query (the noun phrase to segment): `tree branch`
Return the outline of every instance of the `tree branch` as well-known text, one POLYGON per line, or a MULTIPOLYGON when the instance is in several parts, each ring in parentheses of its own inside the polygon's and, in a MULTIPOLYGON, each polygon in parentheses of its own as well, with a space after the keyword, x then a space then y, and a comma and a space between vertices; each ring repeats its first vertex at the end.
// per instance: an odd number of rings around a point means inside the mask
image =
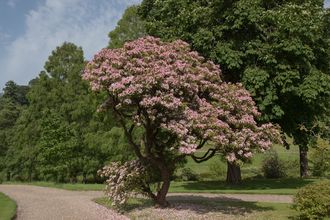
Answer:
POLYGON ((132 134, 133 130, 135 126, 135 124, 132 124, 128 132, 130 133, 128 134, 132 134))
POLYGON ((192 159, 197 163, 200 163, 208 160, 214 156, 216 152, 216 149, 209 149, 202 157, 198 157, 194 155, 191 155, 192 159))
POLYGON ((197 149, 201 149, 205 144, 207 141, 207 139, 203 139, 197 147, 197 149))
POLYGON ((139 159, 144 161, 146 159, 142 154, 140 150, 140 146, 134 142, 132 135, 132 132, 134 128, 134 124, 131 126, 129 130, 128 129, 125 122, 124 118, 122 115, 116 108, 114 97, 110 96, 108 100, 105 102, 107 108, 110 104, 111 105, 113 112, 118 116, 119 120, 120 123, 124 130, 125 136, 127 137, 128 141, 134 149, 135 153, 139 159))

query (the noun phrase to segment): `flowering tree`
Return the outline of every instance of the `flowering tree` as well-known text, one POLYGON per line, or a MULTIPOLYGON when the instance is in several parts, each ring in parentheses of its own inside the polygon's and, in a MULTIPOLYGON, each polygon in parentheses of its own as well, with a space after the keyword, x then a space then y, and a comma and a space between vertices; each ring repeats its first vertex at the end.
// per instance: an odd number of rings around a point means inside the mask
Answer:
POLYGON ((158 170, 162 183, 157 193, 153 194, 149 188, 143 189, 161 206, 167 206, 166 195, 170 185, 170 178, 174 170, 175 164, 181 161, 186 155, 190 155, 197 161, 202 161, 211 157, 217 152, 223 153, 230 164, 248 160, 252 157, 254 149, 266 150, 271 147, 272 141, 280 141, 279 131, 272 124, 257 125, 255 118, 260 115, 249 93, 239 84, 224 83, 220 78, 221 72, 220 68, 211 61, 207 61, 196 52, 191 51, 188 44, 180 40, 169 43, 163 42, 156 38, 148 36, 125 44, 123 48, 115 49, 104 49, 95 55, 93 60, 87 64, 83 77, 90 82, 92 90, 97 91, 104 90, 108 92, 109 97, 100 108, 107 110, 111 109, 123 128, 126 136, 136 155, 141 162, 150 165, 158 170), (194 156, 195 152, 207 144, 212 146, 203 157, 194 156), (143 130, 143 137, 140 143, 134 141, 133 134, 136 129, 143 130))

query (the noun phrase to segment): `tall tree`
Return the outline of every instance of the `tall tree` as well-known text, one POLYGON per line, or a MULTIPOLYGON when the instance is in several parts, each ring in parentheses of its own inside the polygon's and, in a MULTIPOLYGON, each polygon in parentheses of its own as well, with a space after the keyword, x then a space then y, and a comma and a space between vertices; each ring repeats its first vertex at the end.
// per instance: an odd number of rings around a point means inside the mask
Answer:
MULTIPOLYGON (((81 72, 84 66, 83 50, 71 43, 64 43, 61 47, 57 47, 52 53, 45 65, 45 70, 40 73, 39 77, 30 83, 31 88, 28 94, 29 106, 21 115, 16 124, 15 128, 16 132, 12 139, 12 147, 8 155, 8 165, 10 170, 14 170, 24 178, 22 179, 30 180, 39 174, 40 166, 46 166, 45 163, 38 164, 38 159, 42 158, 44 151, 48 148, 43 147, 48 136, 45 137, 45 129, 43 126, 45 118, 49 117, 49 112, 56 112, 64 125, 68 123, 71 129, 75 129, 78 133, 83 131, 92 114, 88 109, 92 109, 88 100, 88 88, 86 83, 82 82, 81 77, 81 72)), ((51 164, 55 161, 47 161, 51 164)))
POLYGON ((141 16, 147 21, 146 26, 148 33, 166 39, 182 39, 190 43, 194 49, 206 57, 221 65, 225 80, 233 82, 241 81, 251 93, 259 108, 263 112, 262 120, 279 123, 285 132, 294 139, 295 143, 299 145, 300 159, 300 176, 306 176, 308 165, 307 156, 308 144, 314 138, 311 134, 315 119, 320 117, 324 112, 330 92, 330 54, 329 11, 323 8, 323 0, 280 1, 252 0, 213 0, 209 1, 173 0, 158 1, 152 0, 144 0, 139 9, 141 16))
MULTIPOLYGON (((87 64, 84 75, 85 79, 90 81, 91 88, 95 91, 107 91, 108 98, 101 107, 105 110, 110 110, 123 128, 130 145, 139 161, 143 164, 153 167, 155 171, 160 177, 162 183, 155 195, 151 190, 149 185, 141 186, 143 192, 153 199, 157 205, 163 206, 167 205, 166 197, 170 184, 171 177, 178 162, 184 159, 185 155, 192 155, 196 150, 201 148, 208 142, 212 143, 214 147, 208 150, 204 157, 193 157, 197 160, 202 160, 220 152, 225 155, 230 163, 249 160, 253 155, 252 151, 256 149, 264 150, 269 148, 274 140, 278 140, 279 133, 271 124, 256 125, 255 117, 260 116, 248 92, 239 84, 228 84, 221 81, 219 67, 212 62, 206 60, 195 52, 191 51, 188 44, 182 41, 175 41, 171 43, 166 43, 152 37, 145 37, 125 44, 123 48, 115 49, 104 49, 94 56, 94 59, 87 64), (138 131, 142 132, 141 142, 136 142, 132 135, 138 131)), ((110 187, 116 192, 121 183, 110 182, 110 187)), ((113 176, 119 176, 116 181, 126 181, 122 175, 127 169, 113 176)))
POLYGON ((5 86, 3 95, 0 98, 0 173, 5 169, 7 165, 6 157, 10 148, 11 138, 14 134, 14 126, 21 113, 24 109, 28 103, 26 95, 29 87, 18 85, 12 81, 8 81, 5 86))
POLYGON ((2 97, 10 99, 11 101, 20 105, 27 105, 28 103, 27 97, 26 96, 28 92, 29 88, 28 86, 18 85, 13 81, 9 81, 5 84, 5 88, 3 90, 4 92, 2 97))

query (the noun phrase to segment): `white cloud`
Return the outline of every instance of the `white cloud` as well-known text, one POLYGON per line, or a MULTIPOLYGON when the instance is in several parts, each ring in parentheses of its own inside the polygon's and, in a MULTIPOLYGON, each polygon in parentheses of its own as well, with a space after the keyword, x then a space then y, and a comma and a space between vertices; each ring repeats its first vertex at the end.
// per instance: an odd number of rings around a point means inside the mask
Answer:
POLYGON ((8 0, 7 3, 7 5, 13 8, 16 6, 16 0, 8 0))
POLYGON ((6 44, 6 43, 10 38, 11 37, 8 33, 2 32, 1 33, 1 28, 0 31, 0 46, 2 44, 6 44))
POLYGON ((327 8, 329 8, 330 6, 330 0, 325 0, 325 2, 324 6, 327 8))
POLYGON ((28 13, 26 17, 26 33, 12 42, 6 49, 5 59, 0 60, 0 65, 2 68, 0 80, 0 88, 4 85, 6 81, 13 80, 20 84, 26 84, 30 80, 36 77, 41 70, 51 51, 61 44, 65 41, 74 43, 82 47, 85 53, 85 57, 88 59, 99 50, 107 45, 108 41, 108 32, 113 29, 120 18, 125 8, 129 5, 138 4, 141 0, 100 0, 96 1, 92 0, 46 0, 44 3, 28 13))

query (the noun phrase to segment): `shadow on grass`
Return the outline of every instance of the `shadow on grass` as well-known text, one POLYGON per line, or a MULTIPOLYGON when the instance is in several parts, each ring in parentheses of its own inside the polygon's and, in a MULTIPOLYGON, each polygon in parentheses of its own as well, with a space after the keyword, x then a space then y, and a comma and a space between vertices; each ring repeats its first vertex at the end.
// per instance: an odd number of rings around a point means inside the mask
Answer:
POLYGON ((315 181, 316 180, 310 179, 300 179, 250 179, 244 180, 241 184, 235 185, 230 185, 223 181, 209 181, 187 182, 183 182, 180 186, 176 186, 177 188, 181 187, 186 190, 191 190, 202 191, 206 189, 209 191, 215 190, 235 190, 239 191, 250 190, 254 190, 277 189, 296 189, 304 186, 315 181))
POLYGON ((168 196, 168 200, 170 203, 172 208, 176 210, 189 210, 194 212, 198 214, 206 214, 210 212, 218 212, 223 214, 242 215, 258 211, 271 211, 275 209, 270 206, 266 207, 267 206, 261 206, 256 202, 249 202, 238 199, 219 196, 220 197, 211 198, 195 195, 185 195, 181 196, 168 196))
MULTIPOLYGON (((190 211, 200 215, 206 214, 212 212, 212 213, 216 212, 224 214, 237 215, 245 215, 252 212, 271 211, 276 210, 270 205, 266 206, 264 205, 260 205, 256 202, 248 202, 238 199, 223 197, 209 198, 197 195, 195 196, 188 195, 172 196, 167 197, 170 204, 169 209, 176 211, 190 211)), ((119 211, 123 214, 133 212, 137 210, 142 210, 146 209, 153 208, 157 209, 154 204, 152 200, 145 198, 131 198, 125 206, 121 207, 119 211)), ((106 198, 100 198, 95 200, 96 202, 109 208, 113 208, 110 201, 106 198)))

